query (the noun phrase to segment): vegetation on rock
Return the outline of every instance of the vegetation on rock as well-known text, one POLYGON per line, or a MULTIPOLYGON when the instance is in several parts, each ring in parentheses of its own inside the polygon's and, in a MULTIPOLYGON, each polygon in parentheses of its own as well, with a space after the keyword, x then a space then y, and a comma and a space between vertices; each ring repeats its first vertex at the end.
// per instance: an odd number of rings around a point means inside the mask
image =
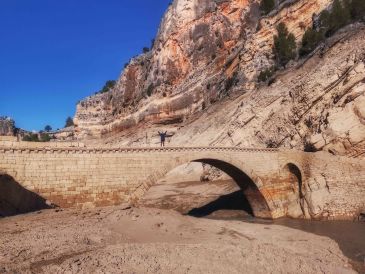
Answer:
POLYGON ((28 134, 23 137, 22 141, 31 142, 49 142, 51 140, 51 136, 47 133, 46 132, 42 132, 40 133, 32 133, 28 134))
POLYGON ((265 15, 271 12, 275 7, 275 1, 273 0, 262 0, 260 4, 260 8, 263 14, 265 14, 265 15))
POLYGON ((313 28, 308 28, 310 29, 307 29, 303 36, 300 51, 299 49, 299 54, 300 56, 304 56, 312 52, 320 43, 324 38, 323 32, 314 30, 313 28))
POLYGON ((258 81, 261 82, 265 82, 271 78, 274 74, 276 70, 275 66, 268 68, 263 71, 261 71, 258 77, 258 81))
POLYGON ((150 50, 151 49, 147 47, 143 47, 143 50, 142 48, 143 53, 148 53, 150 50))
POLYGON ((69 116, 66 120, 65 127, 69 127, 74 126, 74 123, 72 118, 70 117, 69 116))
POLYGON ((336 31, 352 22, 361 20, 365 19, 365 0, 346 0, 342 1, 338 0, 334 0, 331 8, 327 10, 322 11, 317 20, 313 24, 313 28, 309 28, 305 33, 302 40, 301 47, 299 51, 300 56, 304 56, 312 52, 325 38, 333 35, 336 31))
POLYGON ((47 133, 48 132, 52 131, 52 127, 50 125, 46 125, 44 129, 47 133))
POLYGON ((111 90, 115 87, 116 83, 116 81, 114 80, 110 80, 106 81, 106 82, 101 90, 95 93, 98 94, 105 93, 111 90))
POLYGON ((325 11, 321 13, 320 20, 321 20, 321 24, 325 29, 325 35, 328 37, 334 34, 337 30, 341 28, 350 22, 351 17, 349 7, 349 5, 343 3, 342 1, 338 0, 334 0, 330 13, 329 11, 325 11))
POLYGON ((0 116, 0 136, 3 135, 14 135, 16 130, 15 123, 16 122, 12 119, 8 117, 6 117, 0 116))
POLYGON ((296 56, 296 45, 295 38, 293 34, 289 32, 285 24, 281 23, 277 26, 277 30, 278 34, 274 36, 274 41, 273 52, 275 56, 278 65, 281 66, 285 67, 289 61, 295 58, 296 56))

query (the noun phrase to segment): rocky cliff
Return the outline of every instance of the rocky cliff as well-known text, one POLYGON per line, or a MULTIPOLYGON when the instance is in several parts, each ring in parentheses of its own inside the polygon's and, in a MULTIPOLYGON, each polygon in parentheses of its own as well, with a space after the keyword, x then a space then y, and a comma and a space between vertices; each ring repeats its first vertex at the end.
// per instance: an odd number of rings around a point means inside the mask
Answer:
POLYGON ((324 149, 336 154, 349 154, 360 157, 364 152, 365 126, 365 82, 364 58, 365 54, 365 29, 360 24, 347 27, 328 40, 309 58, 292 62, 287 70, 279 72, 270 86, 256 84, 259 72, 273 65, 272 44, 276 26, 283 21, 299 42, 305 30, 312 25, 312 18, 331 4, 331 0, 308 0, 282 1, 275 10, 265 17, 260 16, 258 1, 240 0, 221 1, 213 0, 175 0, 168 9, 163 19, 153 48, 150 52, 133 59, 123 72, 114 89, 109 92, 90 97, 80 102, 75 119, 77 138, 104 136, 102 141, 131 145, 145 145, 157 142, 155 135, 156 129, 165 128, 176 133, 170 145, 228 145, 268 147, 286 147, 310 150, 324 149))
POLYGON ((0 136, 14 136, 15 132, 15 121, 8 117, 0 117, 0 136))

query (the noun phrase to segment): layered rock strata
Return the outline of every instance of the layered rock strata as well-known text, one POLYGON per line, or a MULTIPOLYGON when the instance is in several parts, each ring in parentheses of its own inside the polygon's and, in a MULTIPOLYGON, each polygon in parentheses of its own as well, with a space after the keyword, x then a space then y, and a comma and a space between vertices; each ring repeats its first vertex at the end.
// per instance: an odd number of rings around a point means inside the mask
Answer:
POLYGON ((288 69, 278 72, 270 86, 257 84, 257 75, 263 70, 273 65, 272 44, 276 26, 283 21, 296 38, 299 46, 304 31, 311 26, 314 17, 331 4, 331 0, 283 1, 278 8, 265 17, 260 16, 258 1, 233 0, 229 1, 192 1, 176 0, 169 8, 162 21, 153 49, 148 53, 133 59, 123 72, 116 86, 112 91, 87 98, 78 105, 75 121, 77 138, 103 137, 102 142, 141 146, 158 144, 157 129, 166 129, 176 134, 169 145, 200 145, 264 147, 284 147, 305 150, 326 150, 332 153, 360 157, 364 155, 365 128, 364 123, 364 55, 364 27, 360 24, 351 25, 343 29, 319 46, 311 56, 290 63, 288 69))

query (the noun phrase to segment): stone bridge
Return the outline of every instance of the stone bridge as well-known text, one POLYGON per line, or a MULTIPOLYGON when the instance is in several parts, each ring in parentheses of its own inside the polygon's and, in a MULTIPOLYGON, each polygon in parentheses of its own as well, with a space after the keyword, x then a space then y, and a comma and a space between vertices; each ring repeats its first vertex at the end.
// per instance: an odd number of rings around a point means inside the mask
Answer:
MULTIPOLYGON (((23 203, 35 196, 41 200, 62 207, 86 207, 115 205, 127 202, 136 202, 151 186, 168 172, 183 164, 191 162, 200 162, 214 166, 231 176, 243 191, 251 206, 253 214, 258 217, 269 218, 278 218, 283 216, 330 219, 354 219, 365 210, 365 165, 364 160, 345 158, 323 153, 307 153, 289 150, 210 147, 150 148, 121 148, 87 147, 76 144, 39 144, 20 142, 0 144, 0 209, 5 209, 17 203, 17 212, 23 212, 30 209, 21 207, 23 203)), ((38 207, 39 203, 33 203, 31 207, 38 207)))

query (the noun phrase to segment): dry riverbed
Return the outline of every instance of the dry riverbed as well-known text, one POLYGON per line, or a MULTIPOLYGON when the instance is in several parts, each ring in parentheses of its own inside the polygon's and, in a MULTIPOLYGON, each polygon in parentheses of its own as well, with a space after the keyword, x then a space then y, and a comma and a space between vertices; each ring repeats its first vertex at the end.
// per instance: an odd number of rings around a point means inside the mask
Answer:
POLYGON ((126 208, 126 206, 118 206, 84 211, 55 209, 7 218, 0 219, 0 273, 178 273, 353 273, 347 259, 340 250, 336 242, 328 238, 277 225, 256 224, 232 221, 201 219, 182 215, 172 210, 164 210, 148 208, 126 208))

